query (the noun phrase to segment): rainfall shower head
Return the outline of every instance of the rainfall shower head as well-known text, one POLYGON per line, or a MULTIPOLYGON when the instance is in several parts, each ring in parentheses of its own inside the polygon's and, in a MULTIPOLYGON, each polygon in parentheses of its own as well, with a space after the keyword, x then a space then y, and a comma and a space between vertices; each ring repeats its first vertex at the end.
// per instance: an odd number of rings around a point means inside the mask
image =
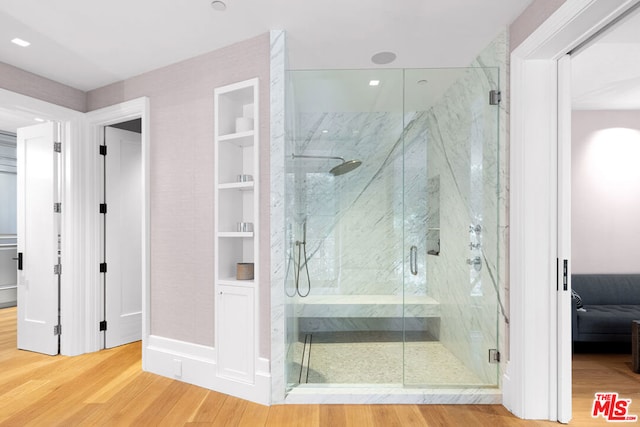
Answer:
POLYGON ((363 163, 359 160, 348 160, 348 161, 341 157, 331 156, 300 155, 292 154, 293 159, 299 158, 322 159, 341 160, 342 163, 332 168, 329 172, 335 176, 342 175, 351 171, 358 167, 363 163))
POLYGON ((340 164, 334 167, 329 172, 335 176, 338 176, 349 172, 355 169, 360 166, 362 162, 359 160, 352 160, 344 161, 340 164))

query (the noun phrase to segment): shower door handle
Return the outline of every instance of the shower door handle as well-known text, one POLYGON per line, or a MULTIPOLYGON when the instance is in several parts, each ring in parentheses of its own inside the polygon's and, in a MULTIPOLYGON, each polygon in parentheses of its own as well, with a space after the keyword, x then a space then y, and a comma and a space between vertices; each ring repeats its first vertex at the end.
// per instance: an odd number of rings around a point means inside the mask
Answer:
POLYGON ((412 275, 417 275, 418 273, 417 258, 417 248, 415 245, 410 247, 410 270, 412 275))

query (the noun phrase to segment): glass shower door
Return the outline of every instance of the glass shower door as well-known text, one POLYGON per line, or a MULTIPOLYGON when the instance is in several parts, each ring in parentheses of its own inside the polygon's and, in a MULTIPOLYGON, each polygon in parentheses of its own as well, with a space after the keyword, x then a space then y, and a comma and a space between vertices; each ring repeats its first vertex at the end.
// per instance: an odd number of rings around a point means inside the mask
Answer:
POLYGON ((498 68, 465 68, 456 69, 406 70, 404 83, 405 131, 403 136, 404 158, 404 379, 404 385, 426 387, 479 387, 496 386, 498 382, 498 365, 490 363, 489 350, 498 349, 498 200, 498 105, 490 105, 490 91, 498 87, 498 68))
POLYGON ((326 70, 289 72, 286 147, 286 254, 287 266, 285 288, 287 343, 286 368, 288 388, 330 384, 334 386, 401 385, 403 369, 403 273, 402 269, 403 243, 403 70, 384 69, 380 70, 326 70))

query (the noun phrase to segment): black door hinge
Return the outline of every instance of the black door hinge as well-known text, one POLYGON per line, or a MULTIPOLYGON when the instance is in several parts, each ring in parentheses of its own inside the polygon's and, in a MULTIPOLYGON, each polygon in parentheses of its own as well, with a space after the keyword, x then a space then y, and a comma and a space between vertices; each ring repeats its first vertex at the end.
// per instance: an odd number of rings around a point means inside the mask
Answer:
POLYGON ((107 322, 106 320, 99 322, 99 331, 106 331, 107 329, 107 322))
POLYGON ((61 335, 61 326, 59 323, 58 325, 54 325, 54 332, 53 330, 54 336, 58 336, 61 335))
POLYGON ((59 142, 54 142, 54 152, 59 153, 61 153, 61 143, 59 142))
POLYGON ((106 214, 107 212, 107 204, 105 203, 103 203, 99 205, 99 213, 102 214, 106 214))
POLYGON ((107 263, 100 263, 99 268, 99 272, 102 273, 106 273, 107 271, 107 263))
POLYGON ((100 145, 99 148, 99 154, 103 156, 106 156, 107 154, 107 146, 105 145, 100 145))

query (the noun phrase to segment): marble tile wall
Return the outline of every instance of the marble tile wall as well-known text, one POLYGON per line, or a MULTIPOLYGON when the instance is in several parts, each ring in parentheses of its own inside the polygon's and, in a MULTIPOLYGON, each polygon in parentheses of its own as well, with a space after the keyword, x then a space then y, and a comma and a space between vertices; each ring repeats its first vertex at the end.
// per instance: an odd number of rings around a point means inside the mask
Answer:
MULTIPOLYGON (((361 160, 363 165, 349 173, 335 177, 329 172, 340 160, 310 159, 289 159, 288 179, 293 179, 295 195, 292 201, 294 241, 303 241, 303 229, 306 222, 306 246, 312 295, 337 294, 360 295, 397 295, 402 293, 403 210, 402 127, 402 113, 300 113, 298 117, 297 132, 302 138, 292 135, 296 154, 340 157, 361 160)), ((306 271, 302 272, 301 286, 308 287, 306 271)), ((299 253, 294 246, 295 260, 299 253)))
POLYGON ((286 42, 286 35, 284 31, 273 29, 270 33, 270 107, 270 186, 268 190, 270 197, 269 211, 271 256, 269 269, 271 289, 270 302, 271 307, 270 330, 270 336, 261 336, 260 340, 271 340, 271 402, 276 403, 284 402, 286 378, 285 373, 286 361, 292 346, 285 345, 292 342, 292 337, 285 334, 292 329, 285 322, 293 317, 284 312, 291 309, 290 305, 285 305, 283 286, 285 279, 285 238, 284 227, 286 222, 284 166, 285 152, 285 98, 286 42))

